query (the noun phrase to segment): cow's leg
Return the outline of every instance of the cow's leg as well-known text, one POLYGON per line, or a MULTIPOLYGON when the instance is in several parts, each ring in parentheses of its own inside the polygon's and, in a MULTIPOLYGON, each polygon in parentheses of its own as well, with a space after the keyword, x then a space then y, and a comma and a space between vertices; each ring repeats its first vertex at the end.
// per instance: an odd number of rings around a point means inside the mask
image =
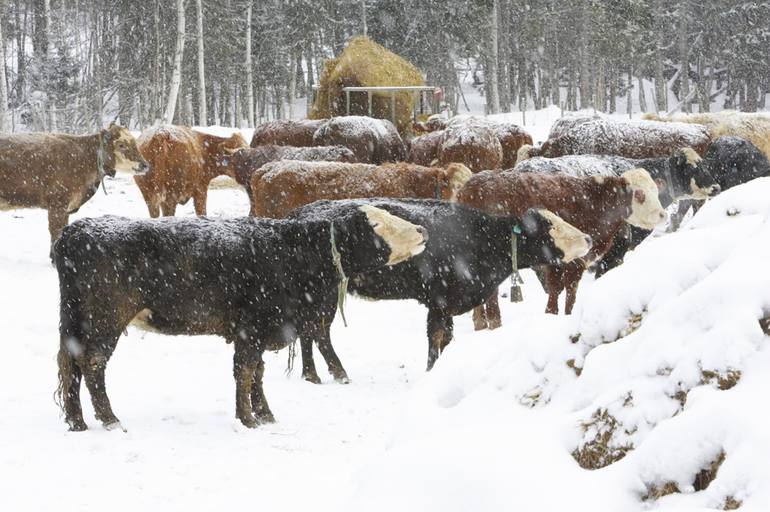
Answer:
POLYGON ((428 312, 427 325, 427 332, 429 345, 427 367, 427 371, 431 370, 442 350, 448 345, 452 338, 453 322, 451 316, 437 307, 430 307, 428 312))
POLYGON ((160 217, 160 208, 161 202, 160 198, 152 186, 142 179, 147 177, 134 176, 134 179, 142 195, 148 209, 150 217, 155 218, 160 217))
POLYGON ((486 301, 485 306, 486 315, 488 326, 490 330, 501 327, 501 315, 498 296, 498 291, 496 288, 495 290, 486 301))
POLYGON ((193 197, 194 207, 196 215, 201 216, 205 216, 207 213, 207 200, 208 184, 206 184, 206 187, 198 188, 193 191, 193 197))
POLYGON ((481 304, 473 309, 473 316, 474 330, 478 331, 480 330, 484 330, 488 328, 488 324, 486 316, 485 304, 481 304))
POLYGON ((174 216, 176 210, 177 204, 175 200, 171 199, 164 199, 161 203, 160 208, 161 206, 162 216, 174 216))
POLYGON ((58 354, 59 378, 59 394, 64 411, 66 420, 71 431, 83 431, 88 428, 83 419, 82 408, 80 398, 80 391, 82 375, 81 370, 76 361, 66 346, 62 346, 58 354))
POLYGON ((318 347, 327 365, 329 372, 337 382, 344 384, 348 384, 350 380, 343 366, 332 345, 330 338, 330 322, 322 322, 322 326, 319 326, 317 338, 316 338, 318 347))
POLYGON ((565 305, 565 314, 570 315, 575 304, 577 291, 584 269, 583 265, 577 264, 571 264, 564 270, 563 277, 563 282, 565 285, 566 290, 565 305))
POLYGON ((313 355, 313 340, 306 336, 301 336, 300 341, 302 361, 302 375, 303 379, 316 384, 320 384, 321 382, 316 370, 313 355))
POLYGON ((58 239, 68 222, 68 214, 65 208, 53 207, 48 210, 48 226, 50 238, 50 251, 49 256, 53 261, 53 244, 58 239))
POLYGON ((671 217, 670 222, 669 231, 677 231, 680 227, 683 220, 686 215, 691 207, 696 208, 696 202, 691 200, 679 200, 676 211, 671 217))
POLYGON ((235 348, 233 369, 236 386, 236 416, 246 427, 255 428, 258 423, 252 411, 251 395, 258 367, 261 360, 261 355, 255 348, 249 339, 244 340, 239 336, 234 341, 235 348))
POLYGON ((548 295, 547 307, 545 312, 548 314, 558 314, 558 299, 562 289, 561 269, 551 266, 547 266, 543 268, 544 278, 544 286, 548 295))
POLYGON ((84 344, 88 347, 99 347, 99 350, 87 350, 83 356, 77 360, 81 367, 84 375, 87 387, 91 396, 96 418, 109 430, 122 427, 119 421, 112 411, 110 402, 106 392, 105 375, 107 363, 117 343, 118 336, 101 339, 84 344))
POLYGON ((264 393, 262 384, 264 372, 264 363, 261 354, 259 354, 257 362, 256 372, 254 374, 251 390, 251 402, 252 410, 259 424, 274 423, 275 419, 269 407, 264 393))

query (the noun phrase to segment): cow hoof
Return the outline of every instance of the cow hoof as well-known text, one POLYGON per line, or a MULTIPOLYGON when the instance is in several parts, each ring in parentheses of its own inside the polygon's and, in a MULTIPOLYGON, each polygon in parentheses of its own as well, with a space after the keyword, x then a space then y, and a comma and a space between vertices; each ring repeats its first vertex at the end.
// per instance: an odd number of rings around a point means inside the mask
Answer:
POLYGON ((125 434, 127 431, 118 420, 113 422, 104 424, 104 428, 109 431, 118 430, 122 430, 125 434))
POLYGON ((259 424, 256 419, 252 416, 248 417, 243 417, 239 418, 239 419, 244 426, 248 428, 257 428, 259 424))
POLYGON ((69 427, 69 431, 75 432, 79 432, 87 430, 88 428, 86 424, 83 420, 77 420, 73 421, 68 421, 69 427))
POLYGON ((303 379, 309 382, 316 384, 321 384, 321 380, 316 373, 303 373, 302 378, 303 376, 303 379))
POLYGON ((493 330, 501 327, 501 325, 502 325, 500 320, 490 320, 488 323, 488 328, 489 330, 493 330))
POLYGON ((334 378, 335 381, 340 384, 349 384, 350 380, 346 374, 343 374, 339 375, 335 375, 334 378))
POLYGON ((484 321, 478 322, 474 321, 474 329, 475 331, 479 331, 484 330, 488 328, 488 325, 486 321, 484 321))
POLYGON ((271 424, 276 422, 275 418, 271 412, 269 412, 258 415, 257 418, 259 424, 271 424))

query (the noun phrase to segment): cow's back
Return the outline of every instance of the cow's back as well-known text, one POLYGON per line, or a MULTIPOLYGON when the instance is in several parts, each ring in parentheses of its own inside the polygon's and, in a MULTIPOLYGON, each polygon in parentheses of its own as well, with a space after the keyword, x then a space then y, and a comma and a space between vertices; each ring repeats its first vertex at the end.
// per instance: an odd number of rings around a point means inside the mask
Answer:
POLYGON ((72 194, 82 194, 88 183, 90 177, 88 173, 90 165, 97 162, 90 162, 86 138, 60 134, 32 133, 0 136, 0 209, 30 207, 67 206, 73 202, 72 194))

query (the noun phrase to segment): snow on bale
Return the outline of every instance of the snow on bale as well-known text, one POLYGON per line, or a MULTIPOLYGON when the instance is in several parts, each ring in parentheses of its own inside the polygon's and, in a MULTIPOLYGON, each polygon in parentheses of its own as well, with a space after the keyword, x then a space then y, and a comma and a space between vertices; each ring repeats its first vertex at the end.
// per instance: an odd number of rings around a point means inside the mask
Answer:
POLYGON ((534 315, 525 303, 511 308, 515 320, 500 328, 451 345, 431 373, 412 392, 385 453, 377 454, 362 475, 352 504, 375 503, 375 510, 392 510, 400 503, 417 503, 421 510, 513 509, 530 510, 733 510, 770 510, 770 437, 767 426, 770 379, 770 273, 766 269, 770 247, 770 178, 760 178, 729 190, 708 202, 679 232, 648 239, 627 257, 627 262, 585 288, 572 318, 534 315), (430 493, 435 502, 419 501, 431 484, 440 482, 442 493, 430 493))
POLYGON ((723 136, 728 135, 741 137, 750 141, 762 151, 770 159, 770 116, 766 113, 748 113, 732 111, 722 111, 714 113, 687 114, 681 113, 668 117, 662 117, 654 113, 645 114, 642 118, 656 121, 698 124, 707 126, 713 140, 723 136))
MULTIPOLYGON (((401 86, 420 86, 425 85, 422 74, 414 65, 380 45, 363 36, 358 36, 351 39, 339 57, 327 60, 320 81, 320 87, 309 117, 314 120, 346 115, 346 94, 341 90, 345 87, 401 86)), ((395 93, 395 123, 400 134, 405 134, 411 130, 413 103, 411 94, 403 93, 395 93)), ((372 93, 372 115, 377 118, 391 119, 391 104, 390 93, 372 93)), ((365 92, 351 92, 350 97, 350 114, 367 115, 368 107, 365 92)))

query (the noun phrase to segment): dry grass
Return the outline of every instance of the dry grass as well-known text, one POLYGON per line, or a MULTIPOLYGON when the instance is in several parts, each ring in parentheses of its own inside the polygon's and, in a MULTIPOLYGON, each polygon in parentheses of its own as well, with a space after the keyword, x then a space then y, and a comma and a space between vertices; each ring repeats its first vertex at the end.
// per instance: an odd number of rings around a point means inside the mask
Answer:
POLYGON ((642 497, 642 501, 654 501, 668 495, 681 492, 675 482, 667 482, 661 486, 651 485, 650 484, 647 488, 648 491, 646 495, 642 497))
MULTIPOLYGON (((725 451, 720 451, 716 458, 705 468, 698 472, 695 476, 692 485, 695 492, 704 491, 717 476, 718 471, 726 456, 725 451)), ((642 497, 642 501, 654 501, 671 494, 681 492, 675 482, 670 481, 661 485, 653 484, 647 484, 647 494, 642 497)), ((739 507, 741 502, 727 496, 723 510, 733 510, 739 507), (727 508, 729 503, 731 508, 727 508)))
POLYGON ((582 372, 582 367, 578 367, 575 363, 575 359, 569 359, 566 363, 567 367, 568 367, 574 371, 577 377, 581 377, 580 376, 582 372))
POLYGON ((634 332, 640 328, 644 317, 648 310, 645 307, 641 313, 632 313, 628 320, 628 323, 626 327, 619 332, 618 339, 619 339, 629 335, 634 332))
POLYGON ((620 460, 634 448, 631 444, 616 446, 612 443, 614 434, 620 426, 619 422, 605 409, 597 409, 592 415, 590 421, 583 423, 581 427, 585 433, 592 429, 596 431, 594 438, 575 449, 572 453, 573 457, 583 469, 600 469, 620 460))
POLYGON ((717 385, 715 386, 721 390, 729 390, 737 384, 741 377, 741 371, 735 369, 729 368, 725 371, 709 370, 701 370, 701 384, 717 385))
POLYGON ((720 451, 718 455, 708 466, 697 473, 693 482, 693 486, 696 492, 699 491, 705 490, 716 477, 721 464, 724 462, 726 455, 724 451, 720 451))
MULTIPOLYGON (((320 86, 317 97, 310 114, 310 119, 320 119, 345 115, 346 101, 342 88, 352 86, 419 86, 424 85, 422 74, 414 65, 380 45, 363 36, 358 36, 351 39, 343 52, 337 58, 326 61, 324 71, 320 79, 320 86)), ((407 93, 396 93, 396 127, 402 135, 410 131, 412 123, 411 114, 413 107, 412 96, 407 93)), ((390 93, 372 93, 372 116, 378 118, 390 119, 390 93)), ((353 92, 350 96, 350 114, 355 115, 367 115, 368 109, 365 92, 353 92)))

